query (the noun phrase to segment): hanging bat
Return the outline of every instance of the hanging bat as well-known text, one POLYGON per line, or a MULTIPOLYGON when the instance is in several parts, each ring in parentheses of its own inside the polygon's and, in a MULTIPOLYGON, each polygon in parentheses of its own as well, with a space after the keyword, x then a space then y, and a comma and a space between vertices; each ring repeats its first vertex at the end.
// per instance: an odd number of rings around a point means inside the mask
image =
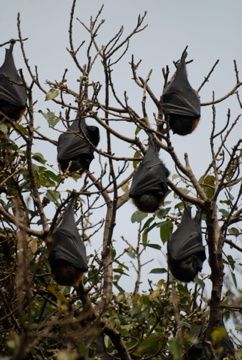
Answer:
POLYGON ((0 121, 6 117, 16 121, 21 118, 26 108, 27 94, 26 88, 24 87, 23 82, 19 76, 16 68, 14 62, 13 56, 13 52, 14 42, 12 42, 9 48, 10 49, 6 49, 5 59, 3 64, 0 68, 0 121))
POLYGON ((96 357, 97 355, 98 359, 107 360, 111 360, 111 358, 107 352, 104 340, 104 335, 102 332, 98 337, 96 341, 96 357))
POLYGON ((92 146, 88 142, 83 136, 80 131, 80 127, 85 135, 95 147, 98 145, 100 139, 99 130, 96 126, 89 126, 85 124, 85 119, 81 119, 81 122, 78 117, 64 134, 61 134, 58 140, 57 151, 57 159, 62 172, 69 171, 70 173, 78 171, 82 173, 86 170, 88 170, 91 162, 94 158, 94 152, 92 146))
POLYGON ((182 135, 186 135, 192 133, 197 126, 200 118, 200 101, 197 93, 191 86, 188 80, 186 69, 186 65, 185 60, 187 56, 186 48, 183 53, 180 60, 177 64, 177 68, 174 77, 171 81, 165 88, 162 95, 161 100, 161 104, 165 117, 168 121, 169 127, 173 132, 175 134, 182 135))
POLYGON ((185 206, 185 207, 181 222, 176 231, 173 233, 168 241, 167 248, 168 246, 168 264, 171 272, 175 278, 181 281, 188 282, 193 281, 198 272, 202 270, 203 261, 206 260, 205 249, 202 243, 201 222, 200 213, 197 213, 196 217, 194 218, 191 217, 191 207, 185 206))
POLYGON ((129 197, 131 198, 138 209, 143 212, 148 212, 152 213, 158 210, 168 192, 167 179, 169 175, 169 172, 161 160, 159 159, 158 152, 153 142, 150 139, 150 143, 147 151, 141 163, 135 173, 133 179, 131 187, 129 193, 129 197))
MULTIPOLYGON (((222 316, 219 320, 218 327, 224 336, 218 341, 217 340, 213 345, 213 341, 204 341, 204 339, 198 337, 198 343, 193 344, 189 349, 185 355, 184 360, 195 360, 193 359, 209 360, 214 359, 214 354, 216 354, 216 359, 222 360, 223 359, 239 360, 235 354, 235 348, 233 343, 229 336, 224 324, 222 316)), ((201 331, 204 324, 201 327, 200 332, 204 334, 205 331, 201 331)))
POLYGON ((51 245, 48 258, 53 276, 58 284, 66 286, 73 286, 78 284, 82 277, 83 273, 87 271, 87 262, 85 245, 81 236, 79 235, 77 227, 75 223, 72 203, 73 205, 73 199, 66 209, 63 215, 63 218, 60 224, 53 233, 53 241, 51 245))

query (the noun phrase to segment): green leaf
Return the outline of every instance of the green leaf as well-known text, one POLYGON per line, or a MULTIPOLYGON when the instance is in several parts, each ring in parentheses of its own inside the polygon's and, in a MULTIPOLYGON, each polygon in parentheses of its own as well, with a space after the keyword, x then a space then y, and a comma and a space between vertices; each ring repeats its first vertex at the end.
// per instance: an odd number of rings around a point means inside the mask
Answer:
POLYGON ((156 216, 160 219, 163 219, 169 212, 171 208, 169 207, 170 208, 165 208, 161 209, 156 212, 156 216))
POLYGON ((175 179, 180 179, 181 177, 177 174, 173 174, 172 177, 173 182, 175 179))
POLYGON ((239 229, 238 229, 234 227, 233 227, 229 229, 228 232, 231 236, 232 235, 239 236, 240 234, 240 233, 239 229))
POLYGON ((223 216, 223 217, 227 218, 229 215, 230 214, 227 210, 223 209, 219 209, 219 211, 223 216))
POLYGON ((230 255, 228 255, 227 258, 228 262, 231 267, 232 270, 236 269, 235 268, 235 262, 234 258, 230 255))
POLYGON ((123 185, 122 185, 121 189, 122 187, 122 189, 125 193, 129 191, 129 186, 128 182, 126 183, 123 185))
POLYGON ((135 352, 135 355, 138 356, 144 354, 152 354, 157 352, 157 349, 159 349, 160 339, 159 335, 155 334, 151 334, 142 341, 138 348, 135 352))
POLYGON ((204 190, 208 198, 208 199, 212 199, 215 192, 215 177, 212 175, 208 175, 205 177, 201 177, 199 181, 200 184, 204 190))
POLYGON ((28 136, 29 133, 27 128, 18 123, 16 124, 15 125, 16 130, 17 130, 22 134, 28 136))
POLYGON ((186 195, 187 194, 189 194, 190 190, 186 188, 180 187, 178 187, 179 191, 186 195))
MULTIPOLYGON (((240 184, 242 181, 242 177, 239 178, 235 179, 237 180, 233 180, 232 185, 232 186, 228 187, 230 189, 232 189, 232 187, 233 186, 233 187, 237 184, 240 184)), ((231 192, 229 195, 231 196, 231 192)))
POLYGON ((57 89, 50 89, 48 93, 46 94, 45 101, 47 101, 51 100, 55 98, 59 95, 59 90, 57 89))
POLYGON ((157 223, 155 222, 148 228, 144 229, 144 232, 148 233, 149 232, 154 228, 157 227, 157 223))
POLYGON ((220 328, 216 328, 211 334, 211 339, 212 337, 213 342, 220 342, 227 334, 226 329, 223 327, 218 327, 220 328))
MULTIPOLYGON (((141 158, 142 157, 142 153, 140 151, 136 151, 134 154, 134 158, 141 158)), ((133 161, 133 165, 134 169, 136 169, 140 162, 141 161, 133 161)))
POLYGON ((14 338, 11 338, 7 340, 7 344, 8 348, 12 349, 13 350, 14 350, 16 346, 16 342, 15 342, 14 338))
POLYGON ((222 204, 225 204, 229 206, 231 204, 230 200, 222 200, 218 201, 222 204))
POLYGON ((231 271, 231 275, 233 280, 233 282, 236 288, 239 286, 237 286, 237 282, 236 278, 235 273, 231 271))
POLYGON ((235 264, 236 264, 234 259, 231 255, 227 255, 229 256, 226 256, 227 262, 224 258, 223 260, 225 264, 226 263, 229 267, 230 272, 232 277, 233 282, 235 287, 237 288, 237 281, 236 276, 234 271, 235 269, 235 264))
POLYGON ((60 178, 60 175, 59 174, 55 174, 55 173, 49 170, 45 169, 45 173, 47 177, 57 182, 59 182, 60 178))
POLYGON ((159 297, 160 297, 160 289, 159 288, 150 293, 149 298, 149 300, 154 300, 159 297))
POLYGON ((49 125, 49 126, 53 127, 57 126, 56 125, 60 120, 53 112, 49 111, 46 113, 45 114, 42 110, 38 111, 42 114, 47 121, 49 125))
POLYGON ((205 282, 201 279, 198 278, 193 281, 197 284, 198 284, 199 287, 203 289, 205 288, 205 282))
POLYGON ((161 246, 157 244, 153 244, 149 243, 145 246, 156 249, 157 250, 161 250, 161 246))
POLYGON ((48 190, 47 189, 46 196, 49 201, 54 203, 58 206, 59 206, 59 202, 58 201, 60 194, 58 191, 48 190))
POLYGON ((236 171, 239 167, 240 163, 239 165, 239 156, 237 157, 235 157, 230 163, 229 167, 226 172, 226 180, 229 182, 233 177, 236 171))
POLYGON ((135 132, 136 137, 141 130, 141 128, 137 126, 135 132))
POLYGON ((167 242, 171 234, 173 229, 173 225, 172 221, 166 221, 164 222, 163 222, 159 224, 160 230, 160 237, 163 243, 167 242))
POLYGON ((113 283, 114 285, 120 293, 124 293, 124 289, 119 285, 117 281, 114 281, 113 283))
POLYGON ((129 271, 129 267, 123 263, 119 261, 116 259, 115 262, 116 263, 121 267, 119 268, 123 268, 127 270, 128 271, 129 271))
POLYGON ((32 156, 33 159, 40 163, 45 164, 47 162, 41 153, 33 153, 32 156))
POLYGON ((119 268, 115 268, 117 269, 113 269, 113 272, 123 275, 128 276, 130 275, 126 273, 125 274, 124 270, 123 270, 119 268))
POLYGON ((169 349, 173 356, 174 360, 178 360, 180 359, 181 347, 182 344, 180 344, 179 339, 175 338, 174 338, 169 341, 169 349))
POLYGON ((182 202, 177 203, 174 207, 174 209, 183 209, 184 207, 184 203, 182 202))
POLYGON ((141 231, 145 231, 143 230, 147 229, 154 219, 153 217, 152 217, 148 219, 144 224, 141 230, 141 231))
POLYGON ((148 240, 148 231, 144 231, 142 235, 142 242, 143 246, 147 246, 148 240))
POLYGON ((139 223, 145 218, 149 215, 148 214, 140 211, 136 211, 132 214, 131 218, 131 222, 133 223, 137 222, 139 223))
POLYGON ((151 274, 162 274, 167 273, 167 270, 164 268, 155 268, 151 270, 150 273, 151 274))
POLYGON ((135 259, 136 255, 136 254, 132 247, 129 247, 127 250, 127 254, 130 258, 135 259))
MULTIPOLYGON (((87 360, 89 359, 88 352, 89 354, 89 349, 86 347, 82 341, 79 341, 78 343, 79 353, 82 354, 82 358, 83 360, 87 360)), ((76 360, 76 357, 75 358, 76 360)))
MULTIPOLYGON (((37 186, 39 187, 43 186, 48 187, 56 186, 56 185, 59 181, 59 176, 53 173, 52 171, 48 170, 43 166, 39 166, 35 164, 33 164, 33 168, 35 173, 35 177, 37 186)), ((24 169, 23 173, 25 180, 29 181, 29 173, 25 170, 24 169)))

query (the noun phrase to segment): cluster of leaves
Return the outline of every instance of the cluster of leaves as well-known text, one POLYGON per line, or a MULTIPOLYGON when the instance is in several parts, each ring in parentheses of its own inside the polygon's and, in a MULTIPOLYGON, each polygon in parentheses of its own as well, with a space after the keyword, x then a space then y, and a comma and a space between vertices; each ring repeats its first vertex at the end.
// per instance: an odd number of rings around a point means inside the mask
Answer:
MULTIPOLYGON (((241 180, 239 169, 239 142, 226 157, 226 138, 238 121, 233 122, 226 134, 227 125, 221 133, 221 144, 215 152, 215 121, 211 135, 212 161, 204 175, 197 180, 190 167, 187 155, 185 165, 178 159, 168 133, 164 135, 151 127, 146 108, 147 92, 157 106, 158 101, 149 87, 148 82, 137 75, 138 64, 132 58, 131 67, 136 84, 143 89, 144 94, 141 100, 143 113, 139 115, 129 106, 127 94, 122 99, 118 98, 112 79, 112 67, 120 60, 110 60, 114 54, 120 59, 125 55, 131 37, 144 29, 143 24, 144 17, 139 16, 135 30, 122 41, 122 28, 106 46, 99 46, 96 41, 97 32, 102 24, 97 23, 101 10, 95 19, 91 19, 89 27, 82 24, 90 35, 90 43, 87 47, 87 62, 84 67, 78 62, 72 41, 72 24, 76 0, 74 0, 71 13, 70 30, 70 52, 80 72, 80 93, 76 94, 66 84, 65 73, 62 82, 50 83, 50 91, 45 90, 39 82, 38 73, 33 76, 27 60, 19 27, 19 36, 23 54, 33 83, 28 89, 29 97, 26 115, 19 124, 8 123, 0 124, 1 145, 0 176, 0 220, 2 227, 0 234, 0 347, 3 360, 40 359, 74 360, 91 358, 138 359, 181 359, 192 344, 196 344, 210 325, 210 331, 207 337, 219 355, 219 345, 226 334, 225 328, 218 326, 218 319, 224 308, 228 317, 239 323, 240 313, 232 313, 233 309, 241 311, 241 290, 237 289, 237 273, 241 266, 231 254, 222 254, 226 246, 230 246, 235 250, 242 251, 236 242, 241 234, 238 222, 241 217, 239 210, 237 191, 241 180), (76 207, 76 220, 85 242, 90 244, 88 271, 79 288, 60 287, 52 279, 48 259, 49 236, 56 225, 68 200, 70 192, 65 174, 60 174, 45 158, 43 154, 35 150, 35 143, 41 141, 42 147, 56 145, 56 141, 41 133, 35 125, 35 111, 31 92, 33 85, 41 90, 47 101, 51 101, 65 109, 65 115, 57 116, 52 110, 40 111, 50 127, 60 133, 59 124, 68 120, 73 109, 95 120, 102 126, 107 142, 105 150, 94 149, 100 156, 100 174, 86 173, 79 182, 79 176, 73 176, 80 197, 76 207), (133 175, 126 166, 129 160, 136 169, 144 151, 142 135, 148 136, 153 131, 158 145, 171 156, 178 171, 168 183, 172 190, 162 209, 151 215, 135 211, 131 217, 132 227, 138 226, 136 244, 124 239, 127 246, 122 253, 116 248, 112 232, 119 220, 116 211, 128 201, 129 182, 133 175), (140 286, 145 261, 142 256, 151 250, 165 256, 167 241, 179 222, 185 200, 204 210, 203 231, 208 250, 210 267, 207 274, 196 280, 193 286, 182 284, 171 277, 167 267, 150 267, 150 277, 159 281, 147 280, 147 290, 142 292, 140 286), (106 99, 105 106, 98 96, 101 87, 90 79, 92 66, 100 56, 105 80, 104 86, 106 99), (131 158, 118 158, 112 146, 118 138, 135 151, 131 158), (133 126, 133 138, 128 138, 109 124, 112 117, 133 126), (211 273, 212 295, 208 302, 205 290, 211 273), (229 278, 223 281, 224 266, 230 270, 234 288, 229 278), (132 279, 126 257, 131 260, 137 278, 132 279), (124 281, 135 283, 133 292, 127 293, 124 281), (65 101, 65 95, 73 96, 74 107, 65 101), (101 351, 97 343, 103 337, 104 343, 101 351), (103 241, 98 252, 97 238, 103 241), (227 288, 222 298, 223 283, 227 288), (110 106, 111 98, 116 106, 110 106)), ((167 82, 169 72, 163 72, 167 82)), ((233 94, 240 85, 239 80, 233 94)))

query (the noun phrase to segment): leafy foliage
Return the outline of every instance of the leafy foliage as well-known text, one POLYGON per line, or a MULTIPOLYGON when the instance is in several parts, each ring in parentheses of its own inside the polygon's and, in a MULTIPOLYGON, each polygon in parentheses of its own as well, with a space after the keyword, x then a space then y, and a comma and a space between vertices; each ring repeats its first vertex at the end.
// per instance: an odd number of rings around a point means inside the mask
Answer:
MULTIPOLYGON (((241 236, 239 199, 241 194, 239 161, 241 140, 229 146, 226 141, 239 119, 229 122, 220 133, 222 141, 217 145, 216 123, 212 118, 213 129, 210 138, 212 158, 199 181, 194 174, 186 155, 184 164, 178 157, 168 129, 164 124, 159 100, 149 86, 149 75, 147 81, 137 74, 139 63, 130 62, 134 82, 142 89, 141 106, 142 111, 138 114, 131 106, 126 92, 123 99, 118 97, 112 75, 116 65, 125 56, 131 38, 145 28, 144 22, 145 16, 139 16, 137 24, 127 38, 122 38, 123 28, 104 45, 97 42, 97 34, 103 22, 99 18, 101 13, 87 25, 82 24, 90 33, 90 43, 73 49, 72 26, 76 1, 73 1, 69 33, 70 38, 69 51, 80 73, 78 94, 68 88, 65 76, 58 82, 48 82, 50 90, 45 90, 26 63, 32 82, 27 89, 29 94, 26 112, 19 124, 6 117, 0 125, 0 295, 1 299, 0 312, 0 359, 51 359, 66 360, 89 359, 183 359, 193 345, 204 343, 209 346, 212 358, 236 358, 233 349, 225 344, 229 333, 221 323, 222 314, 241 331, 241 305, 242 293, 238 279, 242 265, 233 252, 242 252, 239 240, 241 236), (155 133, 155 142, 174 162, 176 174, 169 178, 170 192, 161 209, 152 214, 135 211, 124 220, 119 214, 119 209, 128 201, 129 183, 145 151, 148 137, 155 133), (185 201, 202 211, 202 228, 210 262, 193 284, 184 284, 173 278, 166 263, 167 241, 180 222, 185 201), (74 288, 59 286, 53 279, 48 259, 53 231, 60 220, 74 188, 78 197, 75 207, 76 223, 88 249, 88 271, 74 288), (90 118, 101 128, 103 141, 100 149, 95 147, 96 165, 80 177, 78 173, 60 173, 56 160, 51 160, 52 154, 56 158, 56 138, 63 132, 62 121, 65 126, 77 111, 81 118, 90 118), (59 116, 52 108, 36 112, 32 89, 42 92, 49 106, 58 106, 59 116), (132 239, 115 239, 117 226, 124 232, 127 221, 132 228, 132 239), (92 69, 98 62, 104 77, 102 86, 92 79, 92 69), (48 131, 36 125, 38 116, 48 122, 48 131), (87 57, 84 65, 80 63, 77 53, 85 48, 87 57), (122 132, 112 124, 117 120, 131 130, 122 132), (150 115, 146 103, 148 95, 153 107, 150 115), (123 155, 123 147, 129 150, 129 155, 123 155)), ((19 38, 24 59, 27 59, 19 20, 18 23, 19 38)), ((238 79, 236 89, 226 95, 225 99, 238 92, 241 83, 238 79)), ((169 73, 164 70, 164 81, 167 82, 169 73)), ((216 101, 205 105, 214 108, 216 101)), ((241 346, 235 338, 239 353, 241 346)))

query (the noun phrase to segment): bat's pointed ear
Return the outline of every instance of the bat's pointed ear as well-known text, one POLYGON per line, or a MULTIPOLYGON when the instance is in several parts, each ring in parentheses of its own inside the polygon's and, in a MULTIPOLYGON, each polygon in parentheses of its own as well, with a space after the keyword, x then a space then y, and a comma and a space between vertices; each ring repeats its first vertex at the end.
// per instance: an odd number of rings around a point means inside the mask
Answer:
POLYGON ((184 203, 184 215, 191 218, 191 206, 190 206, 186 203, 184 203))
POLYGON ((70 203, 71 207, 75 206, 76 201, 77 202, 79 195, 75 190, 73 190, 71 196, 71 198, 70 203))
POLYGON ((16 42, 16 40, 11 39, 10 41, 10 45, 8 50, 10 54, 12 54, 14 46, 16 42))
POLYGON ((154 149, 155 151, 157 148, 157 147, 154 141, 153 135, 149 132, 148 135, 148 146, 154 149))
POLYGON ((195 217, 195 221, 199 224, 201 224, 202 216, 202 211, 199 209, 198 209, 195 217))
POLYGON ((190 220, 192 217, 191 210, 191 206, 189 206, 185 201, 184 204, 184 210, 182 215, 181 222, 182 224, 186 224, 186 222, 190 220))
POLYGON ((181 61, 185 61, 186 57, 187 57, 188 53, 187 54, 188 44, 183 51, 181 57, 181 61))

